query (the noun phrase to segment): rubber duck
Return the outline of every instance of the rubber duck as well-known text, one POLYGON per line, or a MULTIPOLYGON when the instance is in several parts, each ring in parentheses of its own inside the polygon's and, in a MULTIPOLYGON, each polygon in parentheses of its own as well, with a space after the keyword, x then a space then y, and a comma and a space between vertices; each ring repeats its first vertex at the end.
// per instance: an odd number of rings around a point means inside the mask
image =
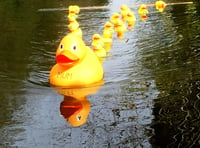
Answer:
POLYGON ((156 9, 160 12, 163 12, 167 4, 163 1, 161 0, 157 0, 159 1, 156 1, 155 5, 156 9))
POLYGON ((80 10, 79 6, 75 5, 70 5, 68 8, 68 18, 72 18, 72 17, 76 19, 77 18, 80 11, 80 10))
POLYGON ((138 10, 138 14, 140 15, 141 20, 146 20, 147 19, 148 9, 147 11, 147 6, 144 4, 140 5, 140 6, 138 10))
POLYGON ((70 33, 71 33, 81 38, 82 38, 82 31, 79 26, 79 23, 75 20, 71 21, 73 20, 71 20, 68 26, 70 33))
POLYGON ((94 34, 92 37, 92 43, 93 49, 95 53, 97 56, 97 57, 102 58, 102 57, 106 57, 106 50, 104 48, 104 41, 102 37, 98 34, 94 34))
POLYGON ((108 20, 106 23, 105 21, 103 32, 104 47, 104 49, 108 50, 107 51, 111 49, 112 43, 112 38, 114 31, 112 23, 111 24, 108 20))
POLYGON ((59 45, 56 52, 56 62, 57 62, 52 68, 50 71, 50 84, 54 86, 71 88, 78 87, 85 87, 91 85, 100 81, 103 79, 103 68, 98 58, 95 54, 89 47, 85 45, 84 41, 80 38, 73 34, 69 34, 65 36, 64 36, 59 45))
POLYGON ((117 24, 115 26, 115 31, 117 32, 117 36, 119 39, 123 39, 124 37, 124 35, 127 29, 126 30, 126 26, 122 20, 119 20, 117 24))
POLYGON ((128 6, 124 4, 122 5, 121 5, 120 9, 120 13, 122 17, 122 21, 123 19, 125 21, 127 14, 130 10, 128 6))
POLYGON ((133 27, 135 25, 136 19, 136 18, 133 12, 131 11, 129 11, 126 16, 125 19, 126 23, 127 21, 128 27, 133 27))
POLYGON ((120 14, 116 12, 114 13, 113 13, 110 19, 110 21, 114 26, 120 19, 120 14))

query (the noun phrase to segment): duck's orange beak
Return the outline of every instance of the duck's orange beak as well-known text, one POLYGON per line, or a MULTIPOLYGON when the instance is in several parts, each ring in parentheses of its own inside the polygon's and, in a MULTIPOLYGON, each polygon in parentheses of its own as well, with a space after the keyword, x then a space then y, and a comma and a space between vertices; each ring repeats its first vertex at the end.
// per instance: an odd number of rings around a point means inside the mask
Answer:
POLYGON ((56 62, 61 64, 68 63, 72 63, 76 61, 77 60, 73 60, 69 58, 64 55, 61 54, 61 55, 56 56, 56 62))

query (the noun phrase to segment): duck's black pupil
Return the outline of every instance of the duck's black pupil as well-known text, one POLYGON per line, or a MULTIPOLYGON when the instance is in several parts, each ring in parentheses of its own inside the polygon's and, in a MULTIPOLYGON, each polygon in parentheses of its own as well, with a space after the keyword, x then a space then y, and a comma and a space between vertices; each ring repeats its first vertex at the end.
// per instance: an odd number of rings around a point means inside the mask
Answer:
POLYGON ((63 47, 62 43, 60 46, 61 50, 63 47))
POLYGON ((76 48, 76 46, 73 46, 74 51, 76 48))

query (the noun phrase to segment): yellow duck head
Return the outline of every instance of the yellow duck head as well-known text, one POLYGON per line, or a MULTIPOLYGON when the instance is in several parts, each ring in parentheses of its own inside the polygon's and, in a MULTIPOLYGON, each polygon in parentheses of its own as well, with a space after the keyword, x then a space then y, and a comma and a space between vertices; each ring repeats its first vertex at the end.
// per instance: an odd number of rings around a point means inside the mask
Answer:
POLYGON ((105 21, 104 28, 105 29, 112 29, 113 26, 112 23, 111 24, 108 20, 106 23, 105 21))
POLYGON ((79 14, 80 10, 79 6, 77 5, 70 5, 68 8, 69 13, 79 14))
POLYGON ((64 66, 72 66, 80 61, 85 56, 86 52, 85 50, 86 46, 82 39, 78 37, 77 36, 72 34, 68 34, 62 39, 57 49, 56 54, 56 62, 61 65, 64 66))
POLYGON ((119 19, 120 21, 120 14, 116 12, 114 13, 113 13, 110 19, 110 22, 115 25, 118 21, 119 19))
POLYGON ((155 5, 156 9, 160 12, 163 12, 167 4, 163 1, 161 0, 157 0, 159 1, 156 1, 155 5))
POLYGON ((76 21, 72 22, 68 25, 68 27, 70 31, 71 32, 72 32, 78 29, 79 27, 79 23, 76 21))
POLYGON ((90 110, 90 103, 85 97, 81 99, 77 99, 73 97, 68 96, 64 96, 64 100, 62 101, 60 105, 60 109, 61 115, 65 118, 68 123, 74 127, 80 126, 84 124, 87 120, 90 110))
POLYGON ((95 53, 97 56, 98 57, 105 57, 106 55, 106 50, 104 48, 104 41, 102 37, 101 38, 100 34, 94 34, 92 37, 92 43, 93 49, 95 53))

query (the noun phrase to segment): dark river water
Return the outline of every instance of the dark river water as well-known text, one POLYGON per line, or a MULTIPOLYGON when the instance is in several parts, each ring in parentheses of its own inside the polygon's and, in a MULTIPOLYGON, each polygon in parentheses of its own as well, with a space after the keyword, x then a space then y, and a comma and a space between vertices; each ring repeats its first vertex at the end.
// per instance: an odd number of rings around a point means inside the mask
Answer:
MULTIPOLYGON (((153 7, 148 7, 149 13, 146 21, 141 21, 137 13, 138 6, 132 7, 137 19, 134 30, 126 32, 124 39, 120 40, 113 36, 113 47, 103 62, 104 72, 104 85, 95 88, 56 90, 49 85, 49 71, 55 63, 55 51, 62 37, 68 33, 67 7, 71 4, 77 4, 82 7, 91 6, 109 6, 109 8, 101 9, 81 9, 78 20, 83 33, 83 37, 87 45, 91 45, 91 38, 94 33, 101 33, 105 22, 109 19, 113 12, 119 11, 120 5, 124 3, 128 5, 147 3, 154 3, 154 0, 115 0, 111 1, 103 0, 68 1, 60 0, 0 0, 0 135, 0 147, 5 148, 15 147, 34 148, 80 148, 125 147, 143 147, 147 148, 154 147, 200 147, 200 32, 200 4, 198 0, 192 4, 179 4, 167 6, 164 12, 160 13, 153 7), (83 117, 87 121, 80 126, 74 127, 64 118, 61 106, 68 103, 70 99, 79 104, 84 104, 87 115, 83 117)), ((166 0, 166 2, 181 2, 179 1, 166 0)))

